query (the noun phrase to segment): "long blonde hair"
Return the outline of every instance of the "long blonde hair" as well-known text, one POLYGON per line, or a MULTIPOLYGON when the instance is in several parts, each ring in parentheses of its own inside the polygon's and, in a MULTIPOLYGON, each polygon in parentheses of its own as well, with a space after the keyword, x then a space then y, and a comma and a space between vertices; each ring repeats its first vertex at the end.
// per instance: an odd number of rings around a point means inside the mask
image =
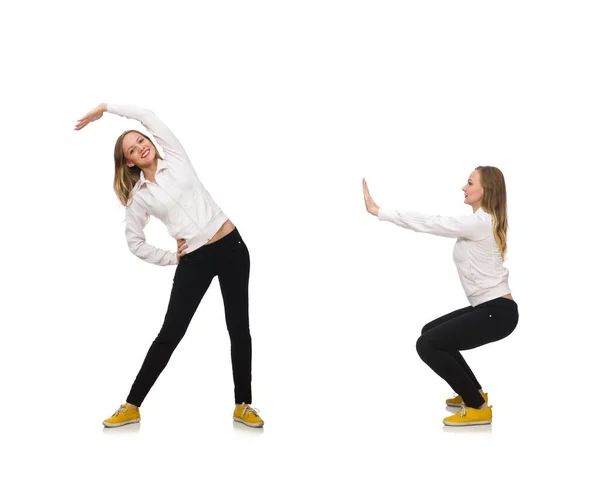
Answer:
POLYGON ((156 147, 148 136, 136 130, 127 130, 118 137, 115 144, 114 154, 115 168, 115 172, 113 184, 114 191, 122 204, 127 207, 132 199, 132 193, 134 188, 140 177, 140 168, 136 166, 128 167, 126 163, 127 161, 123 149, 123 140, 126 135, 133 132, 143 136, 154 145, 157 158, 162 159, 156 147))
POLYGON ((491 215, 493 222, 493 234, 501 254, 502 260, 504 260, 507 249, 507 231, 508 227, 507 212, 507 198, 505 182, 503 174, 498 168, 491 166, 480 166, 475 169, 480 172, 480 182, 483 188, 482 208, 491 215))

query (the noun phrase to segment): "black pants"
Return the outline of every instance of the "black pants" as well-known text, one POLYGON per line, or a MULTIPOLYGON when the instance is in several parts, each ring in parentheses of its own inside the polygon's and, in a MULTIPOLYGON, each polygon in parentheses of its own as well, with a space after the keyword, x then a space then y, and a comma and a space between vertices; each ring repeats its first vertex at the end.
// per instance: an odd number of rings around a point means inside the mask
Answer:
POLYGON ((201 300, 208 289, 214 277, 218 276, 224 303, 226 321, 231 343, 231 353, 236 403, 251 403, 251 338, 249 328, 248 303, 248 289, 250 265, 249 252, 237 229, 214 243, 206 245, 182 257, 175 273, 172 290, 167 312, 161 330, 151 346, 126 401, 139 407, 167 364, 174 350, 183 337, 192 318, 201 300))
POLYGON ((425 325, 416 345, 417 351, 422 360, 450 385, 456 393, 462 396, 464 402, 468 407, 479 408, 485 401, 479 392, 482 387, 460 353, 459 351, 472 349, 505 338, 516 328, 518 321, 518 308, 516 303, 512 300, 501 297, 473 307, 467 307, 453 312, 439 318, 425 325))

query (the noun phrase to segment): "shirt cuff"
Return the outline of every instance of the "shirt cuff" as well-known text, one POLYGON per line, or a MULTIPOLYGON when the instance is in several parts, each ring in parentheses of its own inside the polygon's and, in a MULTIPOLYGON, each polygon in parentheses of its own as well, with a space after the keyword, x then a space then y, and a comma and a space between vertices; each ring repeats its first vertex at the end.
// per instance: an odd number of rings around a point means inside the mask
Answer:
POLYGON ((397 214, 396 210, 392 208, 384 207, 380 207, 378 214, 378 219, 381 221, 393 221, 397 214))

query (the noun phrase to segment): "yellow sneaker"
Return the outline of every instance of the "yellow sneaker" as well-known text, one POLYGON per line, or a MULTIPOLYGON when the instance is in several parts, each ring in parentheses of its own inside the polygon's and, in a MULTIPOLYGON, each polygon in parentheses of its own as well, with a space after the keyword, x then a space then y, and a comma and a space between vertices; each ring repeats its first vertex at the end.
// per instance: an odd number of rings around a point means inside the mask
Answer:
POLYGON ((443 423, 448 426, 458 426, 481 425, 491 424, 492 420, 492 406, 480 410, 468 407, 463 405, 460 412, 448 417, 444 418, 443 423))
POLYGON ((132 423, 136 423, 140 421, 141 417, 138 409, 134 409, 129 407, 124 403, 110 418, 106 419, 103 423, 105 427, 117 427, 125 425, 132 423))
MULTIPOLYGON (((464 402, 463 398, 459 395, 458 395, 453 398, 448 399, 446 400, 446 404, 447 406, 456 407, 461 407, 464 402)), ((485 400, 486 404, 488 401, 488 393, 483 393, 482 395, 485 400)))
POLYGON ((254 427, 256 428, 261 427, 265 424, 258 414, 258 410, 253 408, 247 404, 243 403, 240 405, 236 405, 233 415, 234 421, 240 422, 250 427, 254 427))

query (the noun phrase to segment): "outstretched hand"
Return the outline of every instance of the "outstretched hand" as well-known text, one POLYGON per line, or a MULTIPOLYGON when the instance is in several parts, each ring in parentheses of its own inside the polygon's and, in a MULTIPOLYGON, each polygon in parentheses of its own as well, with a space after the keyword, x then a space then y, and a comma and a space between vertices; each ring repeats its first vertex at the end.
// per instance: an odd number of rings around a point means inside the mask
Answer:
POLYGON ((80 119, 78 121, 76 127, 75 125, 75 130, 80 130, 90 123, 97 120, 101 118, 106 110, 106 104, 100 104, 80 119))
POLYGON ((362 182, 363 186, 363 193, 365 202, 366 210, 371 214, 378 217, 380 207, 376 204, 371 196, 365 179, 363 178, 362 182))

